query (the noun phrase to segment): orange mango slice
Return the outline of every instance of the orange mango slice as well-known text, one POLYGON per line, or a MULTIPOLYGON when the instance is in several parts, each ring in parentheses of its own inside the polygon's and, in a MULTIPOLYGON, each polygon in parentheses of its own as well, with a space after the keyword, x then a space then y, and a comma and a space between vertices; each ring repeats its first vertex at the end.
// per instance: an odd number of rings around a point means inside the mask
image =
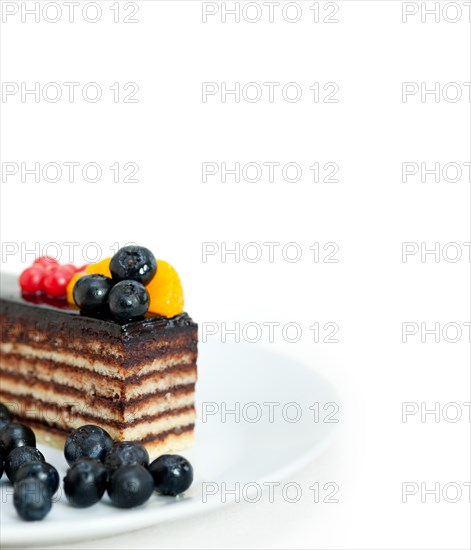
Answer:
POLYGON ((167 317, 173 317, 183 312, 184 308, 184 295, 180 279, 176 270, 169 263, 162 260, 157 260, 157 273, 146 287, 150 297, 149 312, 155 313, 167 317))

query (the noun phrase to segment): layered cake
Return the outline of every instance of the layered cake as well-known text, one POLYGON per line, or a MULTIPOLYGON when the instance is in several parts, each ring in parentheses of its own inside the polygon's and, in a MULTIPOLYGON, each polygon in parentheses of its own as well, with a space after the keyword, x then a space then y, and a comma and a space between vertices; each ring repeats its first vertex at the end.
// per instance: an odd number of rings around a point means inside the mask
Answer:
POLYGON ((125 247, 110 259, 86 267, 80 271, 70 268, 36 264, 21 278, 2 274, 0 282, 1 359, 0 364, 0 399, 20 422, 30 425, 44 442, 61 447, 71 430, 86 424, 94 424, 103 428, 117 441, 136 441, 144 444, 152 456, 191 445, 195 420, 195 395, 197 348, 197 326, 183 309, 183 296, 178 275, 169 264, 160 260, 148 262, 148 250, 141 247, 125 247), (148 272, 141 266, 147 262, 150 266, 148 272))

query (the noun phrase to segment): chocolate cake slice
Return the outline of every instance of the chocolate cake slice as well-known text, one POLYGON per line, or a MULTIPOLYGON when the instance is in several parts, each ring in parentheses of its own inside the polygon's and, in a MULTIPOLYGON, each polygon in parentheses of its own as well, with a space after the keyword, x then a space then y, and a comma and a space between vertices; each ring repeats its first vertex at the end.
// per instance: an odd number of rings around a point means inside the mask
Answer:
POLYGON ((117 441, 136 441, 144 444, 152 456, 191 445, 195 420, 195 386, 197 375, 197 326, 185 312, 170 318, 148 312, 143 318, 124 322, 107 315, 88 315, 69 304, 66 299, 51 299, 44 295, 22 294, 15 276, 2 274, 0 278, 0 320, 1 326, 0 399, 20 422, 30 425, 43 442, 60 446, 72 430, 85 424, 95 424, 102 427, 117 441))

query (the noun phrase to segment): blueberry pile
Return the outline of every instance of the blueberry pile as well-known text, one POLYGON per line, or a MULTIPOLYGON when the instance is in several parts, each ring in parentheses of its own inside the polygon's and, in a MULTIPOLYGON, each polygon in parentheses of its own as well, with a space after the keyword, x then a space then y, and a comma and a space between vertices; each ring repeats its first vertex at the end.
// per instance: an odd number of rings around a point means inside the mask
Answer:
MULTIPOLYGON (((99 426, 85 425, 72 432, 66 441, 64 449, 65 458, 70 466, 63 481, 63 488, 69 505, 79 508, 89 507, 99 502, 106 491, 112 504, 121 508, 131 508, 144 504, 155 491, 161 495, 176 496, 187 490, 193 482, 193 467, 184 457, 177 455, 162 455, 150 464, 147 450, 140 443, 128 442, 114 443, 109 434, 99 426)), ((44 457, 36 447, 36 439, 34 433, 29 427, 13 422, 8 410, 0 402, 0 479, 4 471, 14 487, 14 505, 20 518, 29 521, 42 520, 51 510, 53 497, 59 487, 60 481, 58 472, 44 457)))
POLYGON ((45 462, 45 458, 36 447, 36 439, 34 433, 29 427, 13 422, 8 409, 0 402, 0 478, 5 473, 10 481, 14 486, 14 505, 20 517, 28 521, 41 520, 47 515, 52 506, 52 497, 59 487, 59 474, 53 466, 45 462))
POLYGON ((111 258, 109 266, 112 278, 103 275, 95 274, 86 275, 78 279, 73 288, 73 297, 76 304, 84 313, 91 314, 109 313, 119 321, 128 321, 142 317, 148 310, 150 300, 149 295, 145 287, 152 279, 157 271, 157 262, 151 251, 143 247, 130 245, 122 248, 111 258))

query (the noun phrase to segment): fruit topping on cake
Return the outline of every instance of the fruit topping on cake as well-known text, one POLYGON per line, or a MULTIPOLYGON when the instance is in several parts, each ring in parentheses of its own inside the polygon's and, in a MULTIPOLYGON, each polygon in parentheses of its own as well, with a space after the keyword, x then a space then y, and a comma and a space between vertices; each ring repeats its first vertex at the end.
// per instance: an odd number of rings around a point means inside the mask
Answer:
POLYGON ((42 256, 34 261, 32 265, 23 271, 19 280, 20 286, 23 292, 27 294, 45 294, 51 297, 65 297, 67 287, 72 277, 82 269, 69 264, 60 265, 55 259, 48 256, 42 256))
POLYGON ((118 250, 116 254, 97 263, 86 266, 84 270, 73 274, 68 283, 66 293, 68 301, 75 304, 83 311, 89 313, 101 313, 108 312, 119 321, 138 319, 148 312, 171 318, 182 313, 184 306, 183 289, 177 272, 168 262, 156 259, 151 251, 144 247, 129 245, 118 250))

